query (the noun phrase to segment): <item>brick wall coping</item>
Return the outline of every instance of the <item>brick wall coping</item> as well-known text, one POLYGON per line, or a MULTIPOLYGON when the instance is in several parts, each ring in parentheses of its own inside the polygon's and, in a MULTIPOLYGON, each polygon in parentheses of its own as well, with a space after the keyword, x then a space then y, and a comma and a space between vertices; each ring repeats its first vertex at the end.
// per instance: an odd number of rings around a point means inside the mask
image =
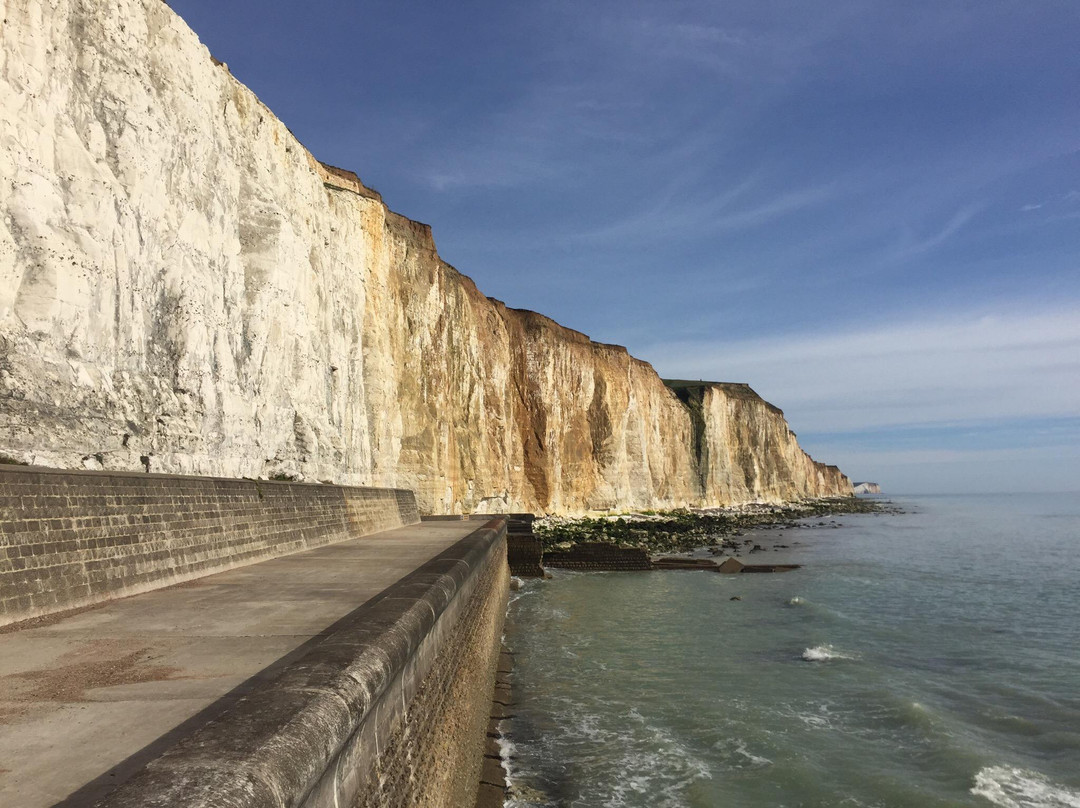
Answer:
POLYGON ((473 593, 481 572, 502 555, 494 551, 506 537, 506 520, 495 517, 348 615, 339 627, 275 677, 153 761, 98 804, 97 808, 144 808, 179 805, 191 808, 317 807, 351 805, 432 663, 473 593))
POLYGON ((305 481, 275 480, 259 478, 238 478, 131 471, 107 470, 65 469, 41 466, 0 463, 0 473, 30 474, 106 478, 127 478, 190 481, 210 481, 228 483, 270 485, 328 487, 354 489, 390 491, 409 491, 407 489, 373 486, 343 485, 332 483, 305 481))

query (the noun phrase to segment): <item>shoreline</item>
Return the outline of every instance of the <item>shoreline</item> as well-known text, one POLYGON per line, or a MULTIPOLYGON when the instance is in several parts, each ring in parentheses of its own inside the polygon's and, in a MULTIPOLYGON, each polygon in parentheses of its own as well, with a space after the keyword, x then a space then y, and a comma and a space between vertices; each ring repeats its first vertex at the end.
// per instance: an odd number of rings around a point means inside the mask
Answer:
POLYGON ((534 531, 545 551, 572 549, 576 545, 587 542, 609 543, 625 549, 641 549, 653 554, 690 554, 703 549, 723 548, 736 556, 744 548, 748 531, 766 529, 794 529, 807 519, 823 519, 852 514, 897 514, 905 511, 891 499, 848 497, 835 497, 780 504, 752 503, 747 505, 702 509, 681 509, 669 511, 641 511, 601 517, 548 517, 535 520, 534 531))

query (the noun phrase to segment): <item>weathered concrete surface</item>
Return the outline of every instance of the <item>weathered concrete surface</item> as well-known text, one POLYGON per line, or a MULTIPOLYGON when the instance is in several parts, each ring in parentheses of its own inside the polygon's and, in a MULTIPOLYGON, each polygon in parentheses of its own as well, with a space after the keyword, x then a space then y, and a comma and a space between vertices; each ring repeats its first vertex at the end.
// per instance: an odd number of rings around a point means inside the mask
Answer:
MULTIPOLYGON (((428 623, 413 621, 429 633, 438 599, 448 597, 438 573, 417 578, 414 571, 483 526, 469 521, 427 523, 386 532, 240 568, 167 589, 131 597, 38 625, 0 634, 0 805, 33 808, 54 805, 85 806, 110 791, 188 732, 225 711, 243 713, 236 703, 242 696, 269 698, 279 710, 296 707, 296 690, 272 691, 283 675, 306 675, 333 662, 332 652, 347 643, 371 642, 394 628, 395 609, 402 605, 426 612, 428 623), (377 602, 377 613, 355 609, 412 573, 406 590, 377 602)), ((228 754, 251 757, 262 751, 257 737, 236 735, 228 754)), ((410 637, 399 635, 400 666, 406 663, 410 637)), ((379 651, 383 677, 395 673, 385 652, 379 651)), ((197 805, 193 795, 171 804, 197 805)), ((442 568, 459 569, 460 561, 443 562, 442 568)))
POLYGON ((352 174, 322 166, 251 92, 214 61, 189 28, 161 0, 5 0, 0 40, 0 375, 0 453, 43 465, 263 477, 286 472, 305 479, 416 490, 422 512, 520 511, 565 513, 610 509, 722 504, 850 493, 849 481, 806 458, 780 416, 759 399, 711 392, 718 403, 695 412, 664 386, 651 367, 618 346, 599 344, 540 315, 492 301, 438 255, 429 228, 393 213, 352 174), (735 409, 750 425, 729 422, 735 409))
POLYGON ((460 808, 474 804, 485 764, 486 731, 509 591, 505 542, 492 551, 484 568, 476 571, 476 591, 442 645, 438 658, 406 711, 401 730, 394 734, 357 797, 352 808, 460 808))

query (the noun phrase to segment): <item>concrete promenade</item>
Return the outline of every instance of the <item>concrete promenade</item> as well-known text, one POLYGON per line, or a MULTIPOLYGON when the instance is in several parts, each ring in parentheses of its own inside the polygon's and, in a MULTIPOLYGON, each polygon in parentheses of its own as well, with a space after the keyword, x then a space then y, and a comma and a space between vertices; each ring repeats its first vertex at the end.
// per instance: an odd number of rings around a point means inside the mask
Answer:
POLYGON ((0 630, 0 806, 31 808, 89 806, 184 736, 214 718, 263 681, 267 682, 360 606, 479 527, 476 521, 445 521, 411 525, 246 566, 167 588, 0 630))

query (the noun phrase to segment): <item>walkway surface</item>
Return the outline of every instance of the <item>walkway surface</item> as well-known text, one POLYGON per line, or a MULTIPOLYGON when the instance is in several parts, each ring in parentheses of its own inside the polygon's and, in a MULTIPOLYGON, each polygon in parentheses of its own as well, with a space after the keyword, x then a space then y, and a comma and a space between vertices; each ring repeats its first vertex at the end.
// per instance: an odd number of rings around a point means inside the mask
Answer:
POLYGON ((23 628, 0 629, 0 806, 31 808, 88 806, 185 735, 221 712, 256 685, 305 652, 307 646, 359 606, 482 525, 468 521, 425 522, 247 566, 168 588, 92 607, 59 619, 45 618, 23 628))

